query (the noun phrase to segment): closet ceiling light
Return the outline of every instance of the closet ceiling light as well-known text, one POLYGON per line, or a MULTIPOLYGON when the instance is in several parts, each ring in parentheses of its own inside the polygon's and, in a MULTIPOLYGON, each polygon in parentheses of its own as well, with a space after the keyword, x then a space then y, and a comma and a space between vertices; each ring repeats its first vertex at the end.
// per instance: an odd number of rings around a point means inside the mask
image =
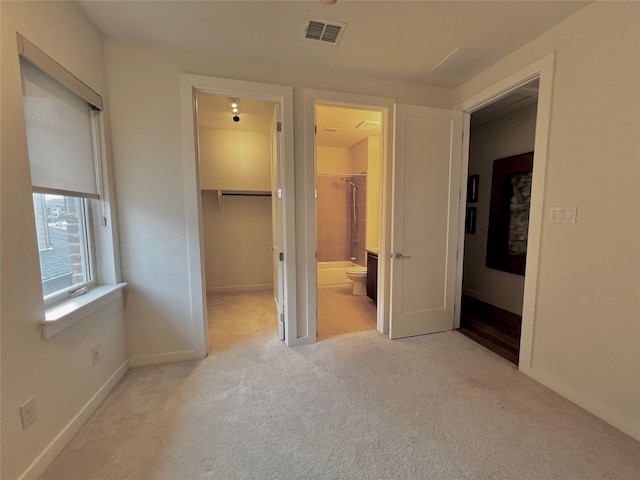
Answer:
POLYGON ((235 98, 228 98, 228 99, 230 103, 232 114, 232 120, 236 123, 240 121, 239 112, 239 103, 240 103, 239 99, 235 98))

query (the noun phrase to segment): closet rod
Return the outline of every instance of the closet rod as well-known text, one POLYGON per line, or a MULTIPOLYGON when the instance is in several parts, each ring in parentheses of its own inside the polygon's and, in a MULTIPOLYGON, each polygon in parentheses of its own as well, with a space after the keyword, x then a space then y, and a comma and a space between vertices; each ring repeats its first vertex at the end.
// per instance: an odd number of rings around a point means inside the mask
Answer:
POLYGON ((368 174, 364 173, 345 173, 341 174, 333 173, 320 173, 316 175, 318 176, 339 177, 346 177, 361 176, 365 176, 368 174))
POLYGON ((232 191, 218 190, 218 197, 225 196, 241 196, 264 197, 269 197, 272 195, 271 192, 265 191, 232 191))

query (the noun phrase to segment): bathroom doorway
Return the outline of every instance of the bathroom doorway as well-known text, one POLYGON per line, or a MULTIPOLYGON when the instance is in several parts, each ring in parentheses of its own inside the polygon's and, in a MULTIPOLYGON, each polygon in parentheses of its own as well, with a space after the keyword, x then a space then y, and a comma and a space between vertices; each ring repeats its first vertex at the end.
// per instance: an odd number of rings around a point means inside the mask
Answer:
POLYGON ((379 110, 315 103, 316 131, 315 159, 317 274, 317 317, 316 340, 321 341, 334 336, 377 329, 378 258, 381 234, 382 163, 383 153, 381 146, 382 114, 379 110))
POLYGON ((460 323, 460 332, 518 366, 520 351, 529 223, 536 130, 539 79, 534 79, 471 114, 470 123, 468 177, 460 323))

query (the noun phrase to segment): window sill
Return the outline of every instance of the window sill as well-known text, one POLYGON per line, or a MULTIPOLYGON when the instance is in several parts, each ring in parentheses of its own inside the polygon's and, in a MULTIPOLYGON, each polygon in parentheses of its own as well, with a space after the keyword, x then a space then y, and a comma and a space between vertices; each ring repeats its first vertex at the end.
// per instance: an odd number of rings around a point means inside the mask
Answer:
POLYGON ((48 339, 98 310, 113 301, 122 296, 122 289, 128 284, 124 283, 120 283, 113 285, 104 285, 91 289, 87 293, 77 297, 68 299, 62 302, 47 308, 45 314, 45 319, 40 322, 42 326, 42 335, 43 339, 48 339))

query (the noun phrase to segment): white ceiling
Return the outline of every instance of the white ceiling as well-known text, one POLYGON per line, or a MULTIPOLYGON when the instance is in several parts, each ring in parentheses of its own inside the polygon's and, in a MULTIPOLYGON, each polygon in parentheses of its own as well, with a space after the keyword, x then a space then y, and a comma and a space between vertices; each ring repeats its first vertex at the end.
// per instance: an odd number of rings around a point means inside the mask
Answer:
POLYGON ((232 57, 241 60, 311 69, 339 71, 453 88, 573 14, 590 2, 561 0, 535 1, 338 1, 335 5, 325 6, 314 0, 280 1, 92 1, 79 2, 86 13, 106 36, 139 41, 232 57), (342 22, 348 24, 337 47, 304 38, 304 27, 309 18, 314 18, 342 22), (457 49, 461 49, 434 72, 430 70, 457 49))
POLYGON ((239 110, 240 122, 234 122, 230 99, 225 96, 203 93, 198 93, 198 126, 206 128, 269 133, 271 128, 275 105, 274 103, 252 99, 239 99, 239 110))
POLYGON ((471 127, 473 128, 489 122, 537 102, 539 91, 539 78, 520 87, 509 94, 499 99, 477 111, 471 115, 471 127))
MULTIPOLYGON (((205 93, 198 93, 198 126, 205 128, 269 133, 274 112, 275 103, 245 98, 239 98, 239 110, 240 121, 234 123, 230 97, 205 93)), ((318 129, 317 140, 317 145, 348 148, 368 137, 380 137, 381 112, 377 112, 343 107, 323 106, 318 106, 316 110, 316 121, 318 129), (371 129, 355 128, 363 121, 376 122, 378 126, 371 129), (326 131, 330 129, 336 131, 326 131)))
POLYGON ((380 124, 381 120, 381 113, 372 111, 329 106, 316 106, 316 113, 317 135, 317 145, 322 146, 328 146, 348 148, 358 143, 368 137, 379 137, 381 130, 380 124), (355 127, 363 121, 376 122, 378 126, 372 129, 364 129, 355 127))

